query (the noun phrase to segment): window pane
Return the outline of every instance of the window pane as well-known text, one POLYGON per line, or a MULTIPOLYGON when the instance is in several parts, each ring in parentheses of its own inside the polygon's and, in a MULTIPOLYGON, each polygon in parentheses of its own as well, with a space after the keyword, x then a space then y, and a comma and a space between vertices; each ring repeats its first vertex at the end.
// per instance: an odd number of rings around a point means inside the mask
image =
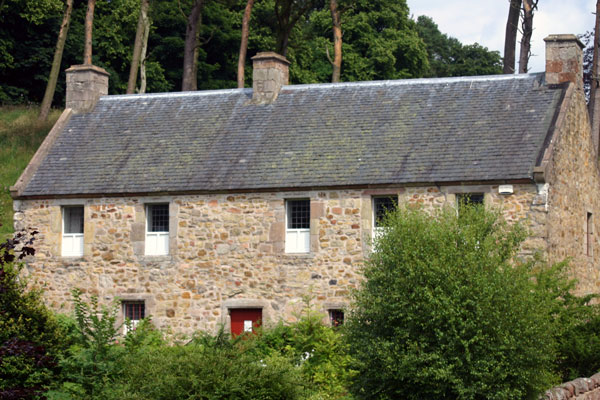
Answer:
POLYGON ((161 204, 159 205, 152 205, 148 206, 148 232, 169 232, 169 204, 161 204))
POLYGON ((123 303, 123 312, 125 319, 128 319, 132 321, 137 321, 143 319, 145 316, 145 305, 143 301, 127 301, 123 303))
POLYGON ((394 211, 397 207, 397 201, 396 197, 373 197, 374 206, 375 220, 374 218, 375 227, 381 226, 385 216, 389 212, 394 211))
POLYGON ((83 233, 83 207, 66 207, 63 209, 64 215, 64 233, 68 234, 83 233))
POLYGON ((464 205, 483 205, 484 201, 484 194, 482 193, 467 193, 463 194, 458 194, 457 197, 458 202, 459 206, 464 205))
POLYGON ((287 229, 310 229, 310 200, 287 200, 287 229))
POLYGON ((335 327, 340 326, 344 324, 344 312, 341 310, 329 310, 329 311, 331 326, 335 327))

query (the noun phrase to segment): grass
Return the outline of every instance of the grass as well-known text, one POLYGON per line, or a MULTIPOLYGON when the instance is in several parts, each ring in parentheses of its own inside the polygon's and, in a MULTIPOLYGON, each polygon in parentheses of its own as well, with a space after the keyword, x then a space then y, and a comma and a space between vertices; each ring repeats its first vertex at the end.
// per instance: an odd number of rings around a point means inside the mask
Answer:
POLYGON ((46 122, 41 124, 36 123, 39 111, 39 107, 12 106, 10 107, 0 107, 0 229, 0 239, 5 238, 13 233, 13 209, 9 189, 16 181, 60 115, 61 110, 52 110, 46 122))

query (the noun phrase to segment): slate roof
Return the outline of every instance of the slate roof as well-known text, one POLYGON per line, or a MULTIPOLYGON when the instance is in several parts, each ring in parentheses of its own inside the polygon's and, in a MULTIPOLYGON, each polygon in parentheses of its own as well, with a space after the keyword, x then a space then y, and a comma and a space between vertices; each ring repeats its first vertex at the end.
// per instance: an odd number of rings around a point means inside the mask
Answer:
POLYGON ((27 196, 241 190, 391 184, 432 183, 530 179, 562 97, 564 88, 550 88, 542 84, 543 74, 431 79, 284 86, 276 101, 269 105, 250 105, 252 89, 242 89, 102 97, 92 112, 73 116, 21 194, 27 196))

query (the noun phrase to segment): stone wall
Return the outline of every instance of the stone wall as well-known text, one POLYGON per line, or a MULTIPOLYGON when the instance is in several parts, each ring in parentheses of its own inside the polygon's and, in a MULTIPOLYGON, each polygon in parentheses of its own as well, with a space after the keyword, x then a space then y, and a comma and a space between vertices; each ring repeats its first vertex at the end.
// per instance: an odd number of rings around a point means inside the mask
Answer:
POLYGON ((371 198, 380 195, 399 195, 399 201, 433 207, 456 203, 456 193, 485 193, 485 203, 502 207, 507 218, 512 221, 526 221, 536 235, 530 238, 525 248, 544 247, 546 209, 544 191, 533 184, 514 185, 514 194, 499 195, 497 186, 412 187, 377 190, 336 190, 232 194, 185 195, 178 196, 15 201, 15 229, 31 227, 40 231, 36 245, 36 258, 28 261, 28 270, 34 280, 45 286, 45 301, 57 310, 71 310, 70 289, 80 287, 87 295, 96 294, 105 303, 117 297, 126 300, 145 300, 146 309, 159 328, 171 327, 174 332, 189 334, 197 330, 213 330, 221 323, 228 324, 228 307, 261 307, 266 323, 282 319, 293 320, 304 304, 303 296, 313 296, 313 306, 320 311, 343 308, 349 302, 349 292, 360 284, 360 268, 368 254, 372 225, 371 198), (310 198, 310 252, 305 254, 285 254, 285 199, 310 198), (169 203, 170 254, 166 256, 144 256, 145 204, 169 203), (84 205, 84 256, 61 257, 61 206, 84 205))
POLYGON ((560 386, 547 391, 541 398, 543 400, 566 400, 570 399, 577 400, 600 400, 600 373, 598 373, 589 378, 581 378, 565 383, 560 386))
POLYGON ((578 280, 577 294, 597 293, 600 287, 600 268, 598 268, 600 253, 598 238, 600 214, 600 173, 598 169, 597 156, 592 141, 587 111, 582 92, 571 86, 567 93, 556 123, 560 130, 555 134, 544 161, 546 166, 545 179, 549 183, 548 218, 548 257, 550 261, 570 260, 572 276, 578 280), (592 225, 591 236, 586 235, 588 213, 590 213, 592 225), (590 252, 588 251, 587 237, 591 238, 590 252))

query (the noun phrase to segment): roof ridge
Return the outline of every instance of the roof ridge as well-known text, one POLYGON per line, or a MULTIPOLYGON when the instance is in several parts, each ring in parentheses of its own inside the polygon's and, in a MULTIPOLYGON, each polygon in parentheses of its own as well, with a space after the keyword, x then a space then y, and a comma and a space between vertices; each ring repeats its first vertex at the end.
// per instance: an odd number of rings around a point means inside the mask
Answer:
MULTIPOLYGON (((355 87, 400 86, 418 84, 438 84, 443 83, 476 82, 529 79, 538 77, 544 73, 542 71, 537 73, 492 75, 436 78, 421 78, 386 80, 360 81, 349 82, 327 83, 319 83, 288 85, 283 86, 281 90, 301 90, 318 88, 323 89, 332 88, 355 87)), ((251 94, 252 88, 234 88, 232 89, 200 90, 196 91, 174 92, 149 93, 141 94, 126 94, 102 96, 99 101, 130 100, 149 98, 165 98, 188 97, 207 96, 240 93, 246 93, 251 94)))

